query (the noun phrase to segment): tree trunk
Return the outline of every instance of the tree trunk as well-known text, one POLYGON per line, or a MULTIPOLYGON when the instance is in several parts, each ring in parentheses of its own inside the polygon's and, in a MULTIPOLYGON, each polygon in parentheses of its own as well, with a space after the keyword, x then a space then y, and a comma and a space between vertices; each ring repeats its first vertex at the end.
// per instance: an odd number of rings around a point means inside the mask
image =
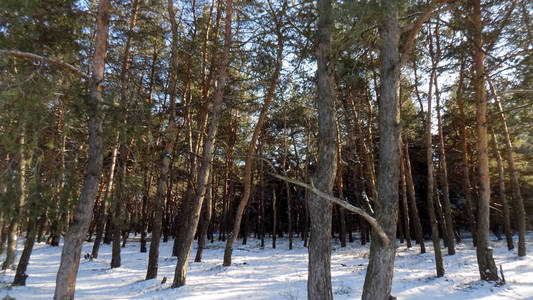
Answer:
POLYGON ((513 205, 516 217, 516 223, 518 226, 519 237, 518 244, 518 256, 521 257, 526 255, 525 235, 526 233, 526 215, 523 200, 520 189, 520 186, 514 160, 511 140, 505 116, 502 107, 491 80, 488 79, 489 86, 494 97, 496 106, 503 125, 505 144, 506 145, 507 159, 511 181, 511 185, 513 205))
POLYGON ((273 220, 272 239, 272 248, 275 249, 276 247, 276 242, 277 222, 277 208, 276 197, 276 193, 275 188, 272 192, 272 200, 273 216, 273 220))
POLYGON ((4 263, 2 265, 2 270, 12 269, 14 266, 17 238, 17 233, 20 220, 23 220, 23 209, 26 198, 26 194, 25 187, 26 183, 25 179, 27 167, 27 158, 25 154, 25 149, 26 145, 25 138, 25 124, 21 124, 21 130, 19 138, 19 150, 18 189, 18 201, 15 205, 15 214, 12 219, 8 228, 6 256, 4 263))
POLYGON ((508 202, 505 193, 505 184, 504 169, 501 155, 499 149, 498 143, 494 132, 492 132, 492 136, 493 144, 495 155, 497 162, 498 171, 499 185, 498 194, 503 207, 504 227, 508 249, 509 250, 515 249, 514 247, 511 229, 510 214, 510 210, 508 202))
POLYGON ((107 42, 109 31, 109 8, 110 4, 108 0, 100 0, 98 6, 97 25, 95 37, 95 49, 92 62, 92 75, 89 81, 89 133, 88 162, 84 184, 80 196, 73 223, 65 237, 61 258, 61 263, 57 275, 54 299, 68 300, 74 298, 75 284, 80 258, 81 250, 92 214, 94 202, 98 192, 103 160, 102 149, 102 131, 103 118, 100 109, 100 103, 102 99, 103 80, 107 42))
POLYGON ((239 234, 242 217, 246 208, 250 196, 252 183, 251 178, 252 168, 255 160, 256 144, 265 122, 270 104, 273 98, 282 66, 283 52, 283 47, 284 43, 281 28, 281 19, 280 21, 276 15, 276 31, 278 47, 277 49, 276 64, 265 99, 258 118, 251 140, 250 140, 244 169, 243 181, 244 191, 235 215, 235 219, 232 232, 230 232, 226 243, 224 254, 223 266, 231 266, 231 258, 233 249, 233 245, 239 234))
MULTIPOLYGON (((449 194, 449 190, 447 166, 444 138, 443 134, 440 101, 440 94, 437 79, 438 75, 434 77, 435 95, 436 103, 437 119, 439 142, 439 156, 441 187, 443 192, 444 212, 446 227, 446 232, 442 232, 447 235, 447 239, 448 255, 455 255, 455 238, 452 214, 449 194)), ((435 29, 436 51, 436 59, 435 64, 438 65, 441 55, 439 32, 439 23, 437 22, 435 29)))
POLYGON ((499 279, 496 266, 492 254, 492 250, 489 246, 490 200, 490 188, 489 165, 487 143, 487 96, 484 84, 485 69, 484 64, 485 53, 483 51, 481 4, 480 0, 472 0, 473 8, 472 20, 474 27, 474 75, 473 82, 475 97, 477 104, 477 112, 476 116, 477 122, 478 146, 478 164, 479 195, 478 206, 477 241, 477 259, 481 280, 490 281, 499 279))
POLYGON ((404 154, 402 148, 402 142, 400 139, 400 164, 402 195, 402 211, 404 219, 403 223, 404 227, 406 242, 408 249, 412 246, 411 242, 410 223, 408 204, 407 191, 407 187, 405 171, 404 160, 404 154))
POLYGON ((406 142, 404 149, 405 149, 404 154, 403 164, 404 170, 404 177, 405 175, 409 194, 409 201, 410 209, 414 223, 415 235, 417 241, 421 249, 421 253, 425 253, 425 246, 424 242, 422 229, 416 202, 416 198, 413 180, 412 175, 411 165, 409 155, 408 145, 406 142))
MULTIPOLYGON (((332 4, 330 0, 319 0, 317 5, 318 11, 318 23, 317 34, 318 40, 316 52, 317 60, 317 71, 316 75, 318 80, 317 93, 318 121, 319 130, 318 139, 318 154, 317 165, 313 180, 317 189, 331 195, 336 175, 337 161, 334 99, 333 84, 333 63, 329 61, 331 53, 331 31, 333 27, 332 10, 332 4)), ((313 300, 333 300, 332 292, 330 267, 331 263, 331 236, 332 204, 314 193, 309 196, 309 209, 311 221, 309 248, 308 279, 307 287, 308 299, 313 300)))
POLYGON ((104 194, 101 200, 97 210, 96 227, 96 233, 95 240, 93 245, 91 257, 93 258, 97 258, 99 253, 99 248, 102 241, 102 236, 104 228, 106 217, 106 205, 107 207, 109 193, 112 192, 113 186, 114 171, 115 169, 118 150, 118 133, 117 135, 116 142, 114 148, 113 148, 111 165, 109 173, 108 182, 105 189, 104 194))
POLYGON ((218 127, 218 114, 222 107, 224 91, 227 75, 226 71, 229 64, 232 33, 231 27, 233 10, 233 0, 226 0, 226 18, 225 23, 224 46, 220 65, 218 71, 217 87, 215 93, 213 106, 211 112, 211 118, 208 131, 203 147, 203 156, 201 159, 200 171, 198 177, 194 200, 192 204, 191 216, 188 223, 183 228, 183 243, 180 247, 178 257, 174 278, 172 286, 174 288, 185 285, 189 257, 198 223, 209 176, 215 145, 215 140, 218 127))
MULTIPOLYGON (((445 272, 443 265, 440 244, 439 232, 437 219, 435 212, 434 195, 436 195, 434 188, 434 170, 432 146, 432 134, 431 130, 432 116, 432 98, 431 94, 432 86, 430 83, 427 108, 427 117, 425 123, 425 141, 427 169, 427 207, 429 214, 429 218, 432 234, 432 239, 434 250, 437 277, 442 277, 445 272)), ((430 77, 430 82, 432 82, 436 71, 435 67, 433 67, 430 77)), ((431 40, 430 45, 433 44, 431 40)))
POLYGON ((464 111, 463 94, 463 90, 464 68, 465 62, 463 58, 461 63, 458 86, 456 94, 457 96, 457 104, 459 109, 461 121, 461 128, 460 132, 461 138, 463 176, 463 188, 464 192, 466 213, 473 240, 473 245, 477 246, 477 224, 476 219, 474 216, 472 204, 472 189, 470 181, 470 171, 468 159, 467 132, 466 116, 464 111))
POLYGON ((37 231, 37 226, 35 219, 31 218, 28 224, 28 231, 25 243, 24 244, 24 248, 20 259, 18 263, 16 273, 13 282, 13 286, 25 286, 26 280, 28 276, 26 273, 27 268, 33 248, 37 231))
POLYGON ((398 22, 398 4, 392 0, 388 0, 383 2, 386 10, 381 23, 380 33, 381 47, 381 81, 379 103, 379 156, 377 186, 378 197, 375 206, 375 215, 377 221, 391 241, 387 244, 377 236, 376 229, 372 230, 372 238, 370 250, 370 258, 363 289, 362 300, 384 300, 390 298, 394 264, 398 208, 398 189, 400 177, 400 153, 399 149, 400 131, 399 87, 400 65, 399 46, 400 30, 398 22))
POLYGON ((196 254, 194 262, 201 262, 203 250, 205 246, 206 238, 207 233, 211 219, 212 203, 212 191, 211 186, 213 183, 213 169, 210 173, 210 177, 208 185, 206 194, 206 198, 203 204, 203 214, 202 219, 203 217, 202 225, 200 226, 200 230, 198 234, 198 245, 196 254))
POLYGON ((175 121, 176 115, 176 92, 178 65, 178 24, 177 24, 172 0, 168 0, 167 7, 172 30, 172 46, 170 67, 169 74, 170 79, 168 87, 169 101, 169 121, 166 133, 166 143, 160 158, 159 176, 155 201, 155 213, 152 226, 152 237, 150 245, 148 266, 147 271, 146 280, 156 278, 158 270, 159 248, 162 226, 164 203, 166 193, 169 169, 172 159, 172 154, 177 135, 178 128, 175 121))
MULTIPOLYGON (((338 192, 339 199, 344 201, 343 188, 343 178, 342 157, 340 137, 339 126, 338 121, 336 121, 336 141, 337 161, 337 165, 336 184, 338 192)), ((339 218, 339 236, 341 247, 346 247, 346 224, 345 213, 344 208, 338 206, 339 218)))

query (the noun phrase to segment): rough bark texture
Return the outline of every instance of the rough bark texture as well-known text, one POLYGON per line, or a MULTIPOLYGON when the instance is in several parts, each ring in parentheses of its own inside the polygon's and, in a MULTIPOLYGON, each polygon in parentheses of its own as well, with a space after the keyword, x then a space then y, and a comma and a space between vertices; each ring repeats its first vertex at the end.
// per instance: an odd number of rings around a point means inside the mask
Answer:
POLYGON ((227 75, 227 68, 229 64, 232 33, 231 29, 233 10, 233 0, 226 0, 226 18, 225 23, 224 46, 218 73, 217 87, 215 93, 213 106, 211 112, 211 118, 209 125, 207 136, 204 142, 203 151, 203 155, 200 162, 200 171, 198 175, 197 185, 191 211, 191 215, 182 233, 183 242, 179 249, 177 263, 172 287, 175 288, 185 285, 189 258, 200 215, 211 167, 215 145, 215 140, 218 127, 218 114, 222 107, 224 91, 227 75))
MULTIPOLYGON (((332 5, 330 0, 318 0, 318 41, 316 53, 317 57, 317 77, 318 81, 317 94, 318 118, 319 127, 317 168, 314 175, 313 181, 317 189, 331 195, 336 175, 337 161, 334 100, 333 93, 332 63, 330 63, 332 18, 332 5)), ((330 267, 331 261, 331 232, 332 204, 314 193, 309 196, 309 210, 311 222, 309 248, 307 295, 309 300, 333 300, 332 292, 330 267)))
POLYGON ((518 256, 521 257, 526 255, 525 237, 526 231, 526 215, 524 205, 517 173, 514 161, 511 139, 505 116, 501 105, 491 80, 488 80, 489 86, 494 97, 500 118, 503 125, 506 150, 506 153, 510 176, 512 194, 513 206, 516 217, 516 223, 518 227, 519 238, 518 243, 518 256))
POLYGON ((485 74, 484 62, 485 54, 482 49, 483 48, 481 5, 480 0, 472 0, 473 8, 472 18, 474 25, 474 74, 473 83, 477 108, 477 112, 476 116, 477 122, 478 146, 478 172, 479 190, 478 211, 477 234, 477 259, 481 280, 490 281, 499 279, 497 269, 492 254, 492 250, 489 245, 490 202, 490 188, 489 165, 487 143, 487 96, 484 84, 485 82, 484 78, 485 74))
POLYGON ((103 81, 107 42, 109 33, 109 10, 110 4, 108 0, 100 0, 98 6, 98 14, 96 20, 95 49, 92 64, 92 73, 89 82, 89 124, 88 161, 84 184, 81 192, 78 206, 74 217, 74 221, 65 237, 60 266, 57 274, 54 300, 68 300, 74 298, 75 282, 80 260, 81 249, 91 218, 94 202, 98 192, 103 160, 102 149, 102 125, 103 121, 99 107, 102 99, 103 81))
POLYGON ((381 81, 379 103, 379 156, 377 186, 378 196, 375 207, 376 219, 390 239, 390 243, 386 244, 376 236, 376 229, 372 230, 372 238, 370 250, 370 258, 363 289, 362 300, 386 300, 390 298, 394 264, 398 206, 398 190, 400 175, 400 153, 399 148, 400 130, 399 85, 400 68, 399 45, 400 31, 398 21, 398 5, 395 0, 383 1, 385 13, 380 29, 381 51, 381 81))
POLYGON ((281 31, 281 23, 276 20, 277 38, 278 47, 277 49, 276 64, 267 93, 254 130, 248 149, 245 165, 243 180, 244 189, 243 194, 235 215, 235 219, 233 227, 233 231, 229 233, 225 248, 223 265, 227 266, 231 265, 231 258, 233 249, 233 245, 239 234, 242 218, 250 197, 252 184, 251 180, 252 176, 252 168, 255 160, 254 156, 257 148, 256 144, 266 119, 268 110, 271 102, 274 97, 274 93, 277 86, 278 79, 281 71, 283 54, 283 37, 281 31))

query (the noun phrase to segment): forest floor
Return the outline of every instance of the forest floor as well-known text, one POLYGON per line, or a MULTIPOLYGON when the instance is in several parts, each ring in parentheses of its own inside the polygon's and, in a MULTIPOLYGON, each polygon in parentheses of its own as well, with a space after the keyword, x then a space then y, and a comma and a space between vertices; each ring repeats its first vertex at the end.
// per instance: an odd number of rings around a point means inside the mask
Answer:
MULTIPOLYGON (((111 245, 101 245, 99 259, 86 260, 82 257, 77 280, 75 299, 194 299, 198 300, 217 299, 306 299, 306 286, 308 253, 301 240, 295 238, 293 250, 288 250, 288 239, 277 239, 277 249, 271 249, 271 239, 265 241, 267 247, 261 249, 259 240, 250 238, 244 247, 239 240, 233 254, 233 265, 229 267, 222 266, 224 242, 207 243, 202 263, 192 263, 196 250, 196 244, 191 254, 186 286, 176 289, 170 288, 177 259, 171 256, 172 242, 161 243, 158 279, 144 281, 149 254, 139 252, 139 241, 133 238, 122 250, 122 267, 110 269, 111 245), (161 284, 163 277, 167 277, 166 283, 161 284)), ((430 241, 426 241, 427 253, 421 254, 417 244, 408 250, 404 243, 398 245, 392 292, 399 299, 533 299, 533 255, 529 254, 524 258, 517 258, 517 250, 507 251, 505 240, 497 240, 492 236, 496 264, 502 266, 507 284, 499 287, 479 280, 475 249, 468 238, 457 245, 457 254, 444 257, 445 276, 436 279, 433 253, 430 241)), ((7 295, 19 299, 51 299, 54 293, 55 279, 62 249, 41 243, 35 246, 28 270, 27 287, 10 287, 15 272, 10 270, 0 273, 0 299, 7 295)), ((331 267, 334 299, 360 299, 369 255, 369 245, 361 246, 358 240, 344 248, 334 241, 331 267)), ((529 253, 533 252, 533 232, 527 235, 529 253)), ((92 243, 85 243, 82 254, 91 252, 92 243)), ((22 251, 22 239, 17 246, 17 259, 22 251)), ((0 259, 4 261, 5 253, 0 259)))

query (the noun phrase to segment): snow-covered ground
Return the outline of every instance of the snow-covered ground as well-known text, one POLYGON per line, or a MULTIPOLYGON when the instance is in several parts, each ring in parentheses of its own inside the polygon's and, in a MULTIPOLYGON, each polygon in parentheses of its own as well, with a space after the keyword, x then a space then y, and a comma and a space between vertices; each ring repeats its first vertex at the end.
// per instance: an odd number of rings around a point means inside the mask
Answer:
MULTIPOLYGON (((259 240, 249 238, 248 245, 242 246, 239 240, 233 255, 233 266, 222 267, 224 243, 218 241, 208 245, 201 263, 190 262, 186 286, 176 289, 170 288, 177 259, 171 256, 172 242, 162 243, 159 264, 159 274, 156 280, 144 280, 148 254, 139 252, 138 241, 130 241, 122 251, 122 267, 110 270, 111 245, 103 245, 100 249, 100 257, 92 261, 82 259, 76 285, 75 299, 194 299, 198 300, 217 299, 306 299, 307 251, 300 240, 295 240, 293 251, 288 249, 288 240, 277 239, 277 249, 271 249, 271 240, 265 241, 268 246, 261 250, 259 240), (161 283, 163 277, 167 277, 166 283, 161 283)), ((433 253, 430 240, 426 245, 428 252, 420 255, 418 246, 407 249, 404 243, 398 246, 393 283, 392 294, 401 299, 533 299, 533 255, 529 254, 524 258, 518 258, 516 250, 507 252, 505 241, 493 241, 494 255, 497 265, 502 265, 507 284, 500 287, 479 280, 475 251, 469 239, 457 245, 457 254, 453 256, 444 256, 445 276, 436 279, 433 253)), ((28 270, 27 287, 8 287, 14 276, 14 271, 0 272, 0 299, 7 295, 19 299, 51 299, 54 291, 55 277, 59 265, 61 248, 42 244, 36 244, 28 270)), ((368 246, 360 246, 357 241, 342 248, 335 242, 331 265, 334 299, 360 299, 368 260, 368 246)), ((527 236, 529 251, 533 251, 533 233, 527 236)), ((90 252, 93 243, 84 243, 83 254, 90 252)), ((17 259, 22 251, 22 240, 17 247, 17 259)), ((191 255, 194 259, 195 247, 191 255)), ((0 260, 4 260, 5 255, 1 255, 0 260)))

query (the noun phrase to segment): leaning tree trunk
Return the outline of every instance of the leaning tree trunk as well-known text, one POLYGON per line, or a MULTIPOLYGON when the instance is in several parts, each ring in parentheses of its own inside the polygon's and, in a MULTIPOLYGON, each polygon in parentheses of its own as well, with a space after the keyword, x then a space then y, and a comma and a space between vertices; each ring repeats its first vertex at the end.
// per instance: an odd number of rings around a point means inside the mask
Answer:
POLYGON ((510 214, 510 210, 505 191, 505 184, 504 169, 501 155, 500 153, 498 143, 493 130, 492 135, 493 144, 495 155, 497 161, 498 175, 499 188, 498 189, 498 195, 503 206, 504 228, 508 249, 509 250, 515 249, 514 247, 511 229, 510 214))
POLYGON ((379 102, 379 156, 377 186, 378 198, 376 199, 375 212, 376 219, 389 239, 388 244, 378 237, 375 229, 372 230, 372 238, 370 250, 370 258, 363 289, 362 300, 384 300, 390 298, 394 265, 396 232, 397 228, 398 200, 398 188, 400 177, 400 152, 399 148, 400 132, 399 87, 400 65, 399 45, 400 31, 398 20, 398 4, 394 0, 383 1, 386 9, 380 30, 381 48, 381 82, 379 102))
POLYGON ((57 274, 54 300, 68 300, 74 298, 75 284, 83 242, 90 222, 94 203, 98 191, 102 168, 103 157, 102 152, 102 132, 103 118, 100 109, 100 104, 102 100, 103 81, 106 53, 106 49, 109 31, 109 8, 110 4, 108 0, 100 0, 98 6, 98 14, 96 20, 95 49, 92 62, 92 75, 89 81, 89 97, 88 101, 89 129, 88 161, 85 180, 80 196, 73 223, 65 237, 61 258, 61 263, 57 274))
POLYGON ((149 260, 147 270, 146 280, 156 278, 158 270, 159 246, 161 235, 163 211, 164 206, 163 203, 166 195, 168 175, 170 166, 172 159, 172 153, 177 136, 176 113, 176 92, 178 65, 178 25, 175 18, 175 13, 172 0, 168 0, 167 7, 172 30, 172 40, 171 63, 169 73, 170 81, 168 86, 169 102, 169 123, 166 132, 166 143, 161 155, 159 170, 159 176, 155 201, 155 212, 152 227, 152 237, 149 252, 149 260))
POLYGON ((501 105, 491 80, 489 78, 488 83, 495 100, 499 115, 503 125, 507 159, 511 181, 511 187, 514 210, 517 218, 516 223, 518 226, 519 237, 518 244, 518 256, 521 257, 526 255, 525 237, 526 229, 526 215, 522 195, 520 190, 520 186, 514 160, 511 140, 505 116, 501 105))
POLYGON ((26 273, 27 268, 33 248, 37 231, 37 225, 35 219, 30 219, 28 225, 28 231, 24 245, 24 248, 17 266, 16 274, 13 281, 13 286, 25 286, 28 275, 26 273))
POLYGON ((222 107, 223 98, 227 75, 227 68, 229 64, 232 33, 231 29, 233 10, 233 0, 226 0, 226 13, 224 41, 224 45, 221 62, 218 71, 217 87, 215 93, 213 106, 211 112, 211 118, 206 138, 204 144, 203 156, 201 160, 200 170, 198 176, 197 184, 191 210, 191 215, 187 223, 183 228, 182 236, 183 242, 179 249, 178 258, 172 287, 175 288, 185 285, 188 263, 191 250, 200 215, 211 167, 215 145, 215 140, 218 127, 218 114, 222 107))
POLYGON ((499 279, 496 266, 492 254, 492 250, 489 246, 490 200, 490 188, 489 165, 487 143, 487 96, 484 84, 485 69, 484 64, 485 53, 482 51, 483 47, 481 5, 480 0, 472 0, 473 8, 473 13, 472 18, 474 26, 474 75, 473 79, 474 93, 477 104, 477 112, 476 116, 477 122, 478 146, 478 164, 479 195, 478 206, 477 241, 477 259, 481 280, 490 281, 499 279))
POLYGON ((270 104, 273 98, 282 66, 283 52, 283 37, 281 29, 281 22, 276 18, 277 49, 276 64, 264 102, 249 145, 245 165, 243 180, 244 189, 243 194, 235 215, 235 219, 232 232, 230 232, 226 243, 224 254, 223 266, 227 266, 231 265, 231 258, 233 250, 233 245, 239 234, 242 217, 246 208, 250 196, 252 183, 251 180, 252 167, 255 160, 256 144, 265 122, 270 104))
MULTIPOLYGON (((334 106, 333 85, 333 64, 330 60, 331 50, 331 31, 333 27, 332 10, 332 4, 330 0, 318 0, 318 7, 319 18, 317 31, 318 41, 316 53, 317 57, 317 77, 318 81, 317 92, 318 121, 319 125, 318 146, 318 161, 313 180, 317 189, 331 195, 336 175, 337 161, 335 121, 336 119, 334 106)), ((309 210, 311 222, 309 246, 308 281, 307 285, 308 299, 313 300, 333 300, 331 281, 331 234, 332 204, 314 193, 309 196, 309 210)))

